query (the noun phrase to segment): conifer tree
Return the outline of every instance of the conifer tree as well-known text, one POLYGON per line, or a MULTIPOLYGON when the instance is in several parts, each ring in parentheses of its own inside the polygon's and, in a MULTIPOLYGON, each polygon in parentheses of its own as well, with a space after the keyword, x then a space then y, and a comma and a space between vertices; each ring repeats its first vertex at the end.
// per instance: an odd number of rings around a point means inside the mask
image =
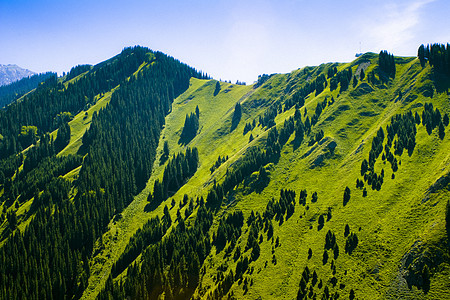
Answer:
POLYGON ((233 131, 238 125, 240 121, 242 116, 242 112, 240 103, 236 103, 232 119, 231 130, 229 131, 233 131))
POLYGON ((213 94, 215 95, 213 96, 217 96, 217 95, 220 91, 221 88, 220 83, 218 80, 215 85, 215 89, 213 94))
POLYGON ((345 188, 343 200, 344 206, 347 204, 350 199, 350 189, 348 186, 345 188))

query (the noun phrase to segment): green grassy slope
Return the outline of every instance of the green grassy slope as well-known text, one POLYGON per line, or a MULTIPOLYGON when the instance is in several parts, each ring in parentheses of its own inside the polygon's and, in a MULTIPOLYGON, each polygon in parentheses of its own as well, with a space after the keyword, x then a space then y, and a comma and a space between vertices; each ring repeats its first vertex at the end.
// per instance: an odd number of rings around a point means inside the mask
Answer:
MULTIPOLYGON (((429 189, 440 178, 448 174, 450 169, 450 131, 447 126, 444 140, 439 139, 436 128, 430 136, 423 125, 417 125, 416 146, 411 156, 405 152, 401 155, 399 168, 393 180, 390 164, 379 157, 375 164, 375 172, 385 171, 384 182, 379 192, 366 185, 368 196, 363 198, 362 190, 355 187, 356 178, 361 179, 360 170, 362 159, 368 159, 372 141, 381 126, 385 132, 392 116, 410 111, 422 113, 424 103, 432 103, 443 115, 450 112, 447 93, 434 92, 433 98, 427 93, 429 85, 440 90, 447 82, 436 82, 431 67, 422 68, 416 58, 396 58, 396 77, 385 83, 369 83, 367 77, 354 88, 351 83, 347 92, 330 91, 329 85, 318 95, 310 94, 300 110, 304 121, 307 114, 311 118, 318 103, 333 97, 335 102, 326 106, 312 130, 311 136, 322 129, 325 137, 309 147, 307 135, 300 147, 294 148, 293 134, 282 149, 279 161, 266 167, 270 173, 270 183, 261 191, 256 191, 243 184, 233 190, 216 213, 210 235, 216 232, 220 218, 233 211, 241 210, 246 220, 252 211, 263 213, 270 199, 279 200, 280 189, 293 189, 296 193, 295 213, 281 224, 274 221, 274 238, 267 240, 267 234, 262 231, 261 253, 258 259, 250 263, 250 267, 241 280, 234 282, 228 294, 238 299, 291 299, 297 296, 302 272, 306 266, 317 273, 323 285, 315 284, 311 292, 321 298, 326 289, 346 300, 353 289, 358 299, 425 299, 450 298, 450 288, 447 283, 450 270, 445 223, 445 206, 450 195, 447 189, 429 189), (410 258, 420 265, 426 260, 431 268, 431 286, 426 293, 415 285, 409 288, 404 277, 410 258), (340 255, 334 260, 330 249, 328 263, 323 263, 325 236, 328 230, 335 233, 340 255), (352 254, 345 253, 344 227, 348 224, 360 241, 352 254), (298 204, 298 197, 301 189, 306 189, 308 194, 306 207, 298 204), (330 209, 332 217, 319 230, 318 221, 320 215, 326 215, 330 209), (351 188, 351 199, 347 205, 342 205, 345 186, 351 188), (337 145, 334 153, 330 154, 327 147, 333 141, 337 145), (317 191, 318 201, 312 204, 310 195, 317 191), (331 269, 332 259, 335 266, 335 275, 331 269), (338 284, 331 284, 334 276, 338 284), (277 237, 281 244, 275 247, 277 237), (314 254, 308 258, 308 249, 314 254)), ((108 232, 97 242, 91 266, 91 276, 83 297, 87 299, 95 297, 105 284, 112 265, 124 250, 131 236, 152 216, 162 215, 164 206, 175 200, 175 208, 170 210, 172 221, 176 219, 177 208, 184 194, 206 197, 215 180, 220 183, 228 170, 242 158, 249 146, 263 145, 267 136, 267 128, 256 127, 243 136, 244 124, 259 119, 270 106, 281 104, 306 82, 312 80, 332 66, 328 64, 271 76, 261 87, 235 85, 222 82, 219 94, 214 96, 215 81, 192 79, 189 89, 175 100, 160 139, 157 158, 148 185, 124 211, 120 220, 111 221, 108 232), (166 140, 169 144, 171 156, 189 147, 198 147, 200 164, 196 174, 174 195, 152 211, 145 211, 148 194, 152 192, 154 180, 161 179, 165 167, 158 162, 166 140), (178 143, 186 115, 194 112, 197 105, 200 111, 198 135, 187 146, 178 143), (243 113, 241 121, 235 130, 230 132, 234 105, 241 102, 243 113), (210 168, 219 157, 228 156, 228 160, 211 174, 210 168), (250 144, 249 134, 255 138, 250 144)), ((224 251, 217 253, 214 246, 205 262, 200 284, 194 295, 201 298, 216 297, 218 268, 235 271, 236 261, 224 251)), ((335 65, 339 71, 352 67, 353 74, 377 72, 378 55, 366 54, 351 63, 335 65)), ((294 107, 279 113, 275 119, 278 129, 296 111, 294 107)), ((237 244, 244 256, 250 256, 249 251, 244 253, 249 229, 246 223, 237 244)), ((71 153, 77 146, 75 137, 63 152, 71 153)), ((76 129, 80 121, 75 117, 71 126, 76 129)), ((116 281, 126 277, 125 270, 116 281)))

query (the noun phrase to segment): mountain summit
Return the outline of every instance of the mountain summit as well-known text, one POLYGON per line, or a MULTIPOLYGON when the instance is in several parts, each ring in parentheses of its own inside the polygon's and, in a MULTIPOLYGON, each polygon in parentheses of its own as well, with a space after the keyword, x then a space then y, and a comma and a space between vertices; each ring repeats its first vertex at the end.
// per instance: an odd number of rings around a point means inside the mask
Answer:
POLYGON ((0 64, 0 86, 5 85, 7 85, 11 83, 19 80, 25 77, 33 75, 37 73, 31 71, 27 69, 24 69, 14 64, 12 64, 4 65, 0 64))

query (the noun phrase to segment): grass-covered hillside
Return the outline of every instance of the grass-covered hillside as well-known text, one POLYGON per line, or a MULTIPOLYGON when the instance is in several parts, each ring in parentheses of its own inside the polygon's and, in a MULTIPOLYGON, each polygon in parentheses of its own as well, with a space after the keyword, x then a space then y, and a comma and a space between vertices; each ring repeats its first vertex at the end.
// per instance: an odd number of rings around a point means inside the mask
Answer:
MULTIPOLYGON (((450 298, 450 262, 446 215, 450 192, 449 76, 436 52, 425 49, 419 58, 367 53, 347 64, 332 63, 299 69, 287 74, 262 75, 252 86, 216 81, 160 54, 136 48, 97 66, 79 66, 69 78, 60 78, 51 93, 67 93, 70 85, 84 89, 86 77, 96 80, 91 92, 78 104, 67 95, 69 105, 57 114, 52 125, 41 118, 33 123, 33 113, 17 128, 9 125, 8 115, 3 116, 2 147, 13 154, 5 155, 0 166, 2 213, 0 258, 4 265, 1 297, 27 295, 31 298, 173 299, 443 299, 450 298), (26 271, 8 270, 22 265, 7 258, 12 254, 25 260, 26 271), (45 257, 58 257, 47 269, 39 265, 51 260, 45 257), (15 149, 5 142, 8 137, 18 143, 15 149), (25 284, 24 288, 10 288, 10 283, 25 284), (38 278, 28 270, 39 270, 43 275, 38 278), (33 236, 41 235, 47 231, 40 244, 33 236), (103 82, 106 71, 116 73, 103 82), (44 258, 36 256, 33 251, 42 251, 44 258), (44 243, 58 245, 48 250, 44 243)), ((22 99, 9 110, 16 112, 30 100, 22 99)))
MULTIPOLYGON (((348 298, 353 293, 360 299, 413 298, 444 298, 449 291, 446 282, 448 271, 448 247, 445 226, 449 155, 448 129, 444 124, 444 137, 440 138, 438 125, 429 134, 422 122, 425 104, 433 104, 433 114, 439 109, 442 120, 449 111, 446 76, 438 77, 429 66, 421 67, 418 59, 395 57, 395 75, 390 76, 379 67, 379 55, 367 53, 350 64, 329 64, 261 78, 257 84, 248 87, 220 82, 220 92, 216 92, 216 81, 192 79, 188 90, 174 101, 159 143, 158 155, 163 156, 163 144, 168 142, 170 157, 195 146, 199 153, 199 167, 195 174, 166 200, 154 205, 154 210, 146 211, 148 193, 153 193, 154 180, 161 180, 165 165, 156 160, 154 170, 146 188, 124 212, 122 220, 110 225, 109 237, 129 238, 128 224, 157 215, 162 217, 167 205, 172 220, 176 220, 179 211, 186 224, 195 227, 195 213, 185 218, 189 206, 183 202, 184 194, 193 199, 194 208, 200 206, 202 196, 208 208, 208 195, 215 185, 219 185, 249 157, 251 149, 271 147, 267 142, 269 132, 277 128, 280 155, 259 164, 234 187, 226 191, 220 204, 210 205, 214 218, 209 231, 211 246, 201 265, 197 287, 178 292, 179 297, 190 296, 204 298, 234 297, 238 299, 275 298, 292 299, 298 296, 305 267, 309 270, 305 286, 305 297, 314 298, 326 294, 348 298), (390 151, 397 162, 396 172, 386 157, 387 129, 398 116, 407 116, 411 112, 416 133, 404 133, 399 128, 390 143, 390 151), (315 119, 315 123, 300 143, 296 138, 296 128, 287 129, 287 141, 280 143, 280 136, 290 118, 294 119, 297 110, 302 121, 315 119), (179 143, 186 116, 195 112, 197 106, 199 111, 197 135, 187 144, 179 143), (242 211, 244 222, 237 225, 238 233, 225 234, 225 241, 217 245, 220 228, 228 217, 242 211), (361 175, 361 163, 369 160, 373 141, 381 127, 385 138, 379 142, 382 150, 365 176, 361 175), (351 68, 348 91, 330 90, 330 80, 351 68), (401 134, 410 135, 416 141, 409 153, 405 145, 402 154, 394 153, 401 134), (308 83, 312 85, 324 74, 323 91, 308 93, 308 83), (236 103, 241 107, 242 114, 239 124, 231 131, 236 103), (285 190, 294 191, 291 204, 278 204, 285 190), (256 237, 260 255, 253 255, 249 242, 251 233, 256 237), (367 179, 369 174, 377 174, 382 183, 378 187, 367 179), (430 285, 424 284, 422 273, 426 264, 430 275, 430 285), (266 217, 270 201, 276 202, 274 217, 266 217), (344 193, 347 186, 350 191, 349 201, 344 206, 344 193), (306 200, 300 205, 301 190, 306 191, 306 200), (267 179, 261 180, 260 167, 264 168, 267 179), (327 234, 334 243, 326 246, 327 234), (420 120, 413 118, 417 112, 420 120)), ((111 280, 116 284, 123 284, 122 292, 139 297, 140 292, 127 289, 127 284, 139 286, 145 276, 137 272, 126 271, 111 280)), ((163 286, 173 284, 170 260, 161 266, 163 286)), ((138 255, 133 263, 136 268, 148 266, 150 257, 138 255)), ((116 245, 117 241, 103 242, 106 255, 119 256, 121 252, 108 255, 109 243, 116 245)), ((152 246, 144 245, 144 252, 153 253, 152 246)), ((170 239, 170 230, 164 238, 170 239)))

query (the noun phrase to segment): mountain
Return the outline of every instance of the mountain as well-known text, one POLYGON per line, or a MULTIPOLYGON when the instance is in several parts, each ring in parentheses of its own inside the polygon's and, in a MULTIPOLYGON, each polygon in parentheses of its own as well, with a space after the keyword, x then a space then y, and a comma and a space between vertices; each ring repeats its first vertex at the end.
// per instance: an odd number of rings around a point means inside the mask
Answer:
POLYGON ((0 298, 167 299, 293 299, 443 299, 449 297, 448 276, 450 269, 448 230, 450 226, 450 175, 449 104, 450 70, 446 61, 449 51, 440 45, 420 46, 418 57, 396 57, 384 51, 378 54, 366 53, 349 63, 330 63, 298 69, 288 74, 261 75, 255 84, 248 85, 220 82, 162 53, 141 47, 126 48, 122 53, 95 66, 77 66, 64 78, 51 77, 33 91, 0 111, 0 192, 2 204, 0 235, 0 298))
POLYGON ((35 73, 29 70, 20 68, 20 67, 14 64, 2 65, 0 63, 0 86, 7 85, 26 77, 34 75, 35 73))

